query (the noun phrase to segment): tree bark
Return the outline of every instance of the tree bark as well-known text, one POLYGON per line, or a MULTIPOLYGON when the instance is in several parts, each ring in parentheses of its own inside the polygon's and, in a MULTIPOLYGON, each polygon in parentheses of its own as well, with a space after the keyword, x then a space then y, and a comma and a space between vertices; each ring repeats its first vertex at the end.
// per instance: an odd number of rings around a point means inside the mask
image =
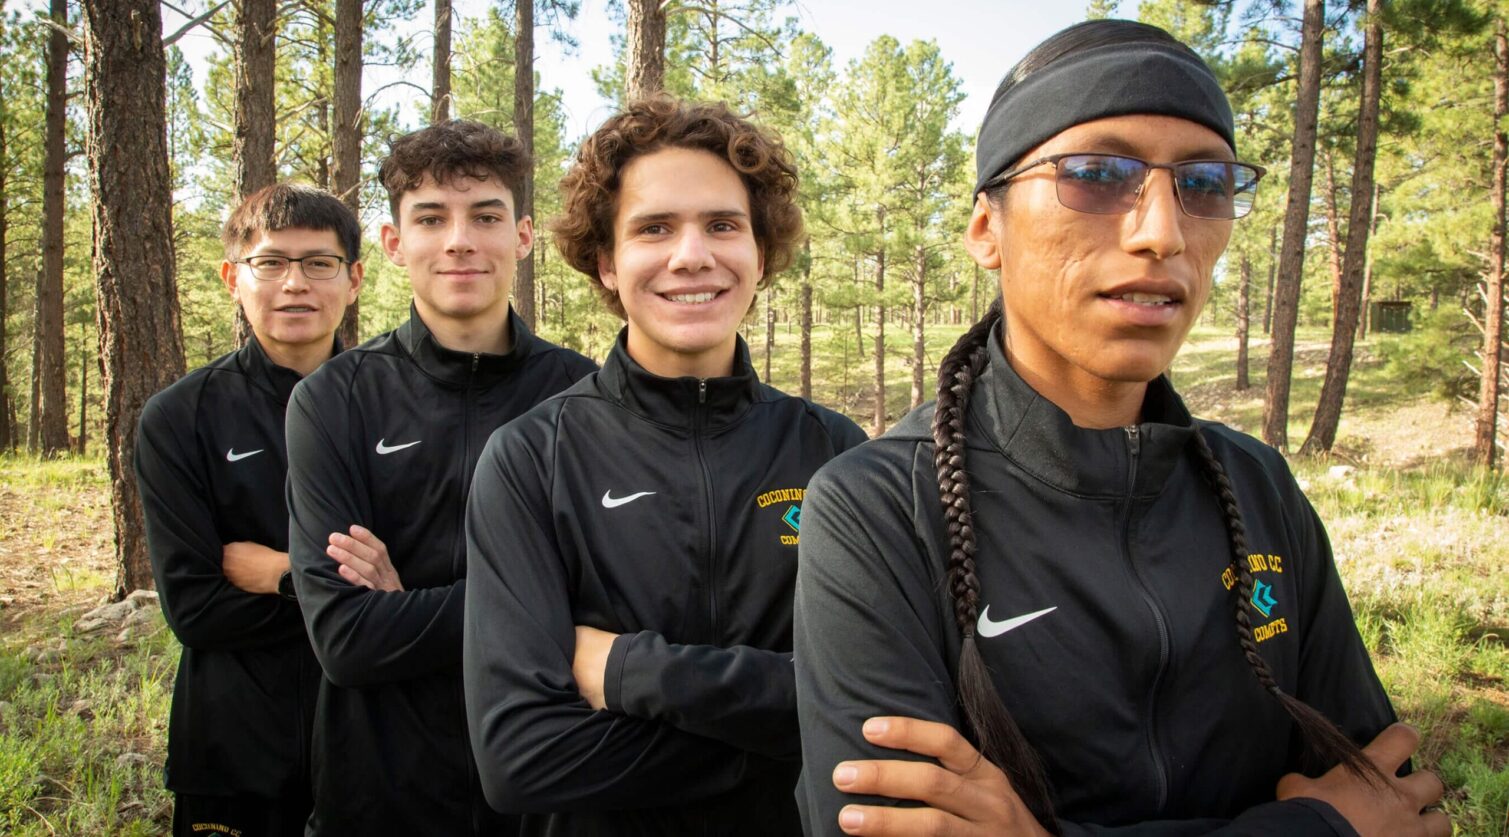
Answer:
POLYGON ((12 402, 7 362, 8 280, 6 267, 8 202, 7 179, 9 168, 7 164, 6 127, 9 115, 4 99, 0 96, 0 453, 9 452, 16 446, 10 419, 12 402))
POLYGON ((1320 82, 1324 0, 1305 0, 1298 86, 1295 113, 1288 198, 1284 223, 1283 244, 1276 278, 1271 349, 1268 363, 1262 436, 1265 442, 1281 450, 1287 450, 1287 427, 1295 335, 1303 269, 1303 260, 1313 176, 1320 82))
POLYGON ((77 443, 77 452, 81 455, 87 454, 87 417, 88 395, 88 365, 89 353, 85 348, 80 354, 80 387, 78 432, 77 443))
POLYGON ((626 40, 628 48, 628 61, 625 76, 625 97, 628 102, 662 91, 664 83, 664 55, 666 35, 666 18, 659 0, 627 0, 626 40))
MULTIPOLYGON (((361 97, 363 0, 336 0, 334 83, 334 127, 332 139, 332 190, 351 210, 357 217, 361 217, 360 190, 361 178, 360 165, 361 143, 365 132, 361 97)), ((348 348, 359 343, 359 298, 348 306, 338 332, 342 344, 348 348)))
POLYGON ((885 288, 886 254, 884 243, 884 207, 878 210, 882 243, 876 255, 877 265, 875 282, 876 296, 875 318, 876 330, 874 341, 874 412, 871 437, 877 437, 883 434, 886 426, 885 336, 886 316, 886 307, 883 295, 885 288))
MULTIPOLYGON (((276 179, 275 144, 276 123, 275 102, 276 31, 276 0, 241 0, 238 30, 232 151, 234 174, 232 204, 236 205, 255 192, 274 183, 276 179)), ((239 303, 236 308, 235 333, 237 343, 242 345, 251 333, 250 325, 239 303)))
POLYGON ((1273 227, 1270 231, 1270 242, 1269 257, 1263 316, 1263 332, 1265 336, 1271 334, 1275 279, 1278 260, 1278 227, 1273 227))
POLYGON ((1338 430, 1354 351, 1361 304, 1363 277, 1373 210, 1374 180, 1380 102, 1383 29, 1381 15, 1382 0, 1367 0, 1363 76, 1346 243, 1341 285, 1338 292, 1332 339, 1325 376, 1310 433, 1299 451, 1306 456, 1331 452, 1338 430))
MULTIPOLYGON (((514 91, 513 110, 516 135, 532 160, 534 152, 534 72, 533 37, 534 29, 533 0, 516 0, 514 91)), ((535 257, 533 250, 518 263, 514 291, 514 307, 521 318, 532 330, 536 324, 535 257)), ((532 165, 524 170, 521 186, 521 194, 515 196, 521 216, 532 216, 534 211, 534 175, 532 165)))
POLYGON ((804 261, 803 277, 800 292, 801 317, 800 322, 801 365, 800 378, 800 397, 812 400, 812 338, 813 316, 813 290, 811 276, 811 244, 809 238, 804 245, 807 257, 804 261))
POLYGON ((926 397, 924 386, 926 345, 925 344, 925 327, 926 305, 925 293, 926 273, 926 251, 920 243, 916 248, 915 258, 916 262, 912 288, 913 294, 913 337, 911 409, 921 406, 926 397))
POLYGON ((133 464, 137 419, 147 398, 184 374, 171 219, 172 193, 166 147, 165 68, 158 0, 88 0, 83 4, 86 34, 85 89, 89 113, 88 158, 93 207, 94 249, 98 319, 106 396, 105 431, 111 480, 118 566, 115 597, 152 585, 133 464))
POLYGON ((1343 280, 1343 260, 1344 244, 1340 227, 1337 189, 1335 179, 1333 155, 1328 151, 1324 155, 1326 181, 1324 194, 1328 237, 1328 264, 1332 280, 1331 291, 1331 324, 1334 330, 1337 316, 1343 280))
MULTIPOLYGON (((1372 291, 1374 262, 1371 247, 1369 247, 1365 263, 1358 330, 1358 340, 1364 340, 1368 337, 1370 321, 1370 307, 1372 291)), ((1381 195, 1379 185, 1375 178, 1369 234, 1370 241, 1376 239, 1378 219, 1380 215, 1378 207, 1381 195)))
POLYGON ((1493 222, 1490 235, 1489 262, 1486 280, 1488 304, 1484 319, 1484 337, 1479 401, 1474 440, 1474 462, 1492 468, 1497 460, 1497 428, 1503 332, 1506 203, 1506 163, 1509 159, 1509 136, 1504 128, 1509 114, 1509 47, 1504 18, 1497 19, 1494 40, 1494 130, 1492 169, 1492 192, 1493 222))
POLYGON ((1236 364, 1236 377, 1235 388, 1239 391, 1244 391, 1250 388, 1249 373, 1249 320, 1251 277, 1251 260, 1247 252, 1243 251, 1240 257, 1240 269, 1236 315, 1236 334, 1238 345, 1236 364))
POLYGON ((37 445, 44 457, 66 452, 68 445, 63 297, 64 289, 64 267, 65 165, 67 154, 65 131, 68 40, 62 29, 68 26, 66 0, 51 0, 50 15, 54 24, 49 33, 47 64, 47 98, 45 121, 45 153, 43 207, 43 268, 36 291, 37 309, 35 353, 39 384, 37 404, 32 419, 38 430, 37 445))
MULTIPOLYGON (((432 67, 432 123, 443 122, 450 118, 451 90, 451 75, 452 5, 451 0, 435 0, 434 37, 432 67)), ((529 5, 521 1, 519 5, 529 5)))

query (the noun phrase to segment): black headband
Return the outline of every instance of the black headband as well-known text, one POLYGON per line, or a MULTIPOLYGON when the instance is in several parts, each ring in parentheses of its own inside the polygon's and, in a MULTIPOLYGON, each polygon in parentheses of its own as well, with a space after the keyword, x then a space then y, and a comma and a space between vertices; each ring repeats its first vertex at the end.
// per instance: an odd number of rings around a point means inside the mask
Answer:
POLYGON ((1233 116, 1227 99, 1208 65, 1176 43, 1139 42, 1103 44, 1060 59, 1036 70, 1016 84, 999 89, 986 114, 977 141, 977 195, 990 180, 1035 147, 1072 126, 1107 117, 1135 114, 1165 115, 1186 119, 1214 130, 1235 150, 1233 116))

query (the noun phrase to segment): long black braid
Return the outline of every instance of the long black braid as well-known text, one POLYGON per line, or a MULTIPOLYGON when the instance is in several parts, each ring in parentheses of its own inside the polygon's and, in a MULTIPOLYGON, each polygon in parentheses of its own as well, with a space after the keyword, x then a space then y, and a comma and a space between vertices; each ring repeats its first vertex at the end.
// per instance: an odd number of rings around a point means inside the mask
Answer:
MULTIPOLYGON (((975 563, 977 549, 966 460, 965 427, 972 386, 986 366, 991 331, 1002 318, 1002 300, 997 298, 984 317, 959 339, 940 365, 936 409, 932 427, 938 483, 950 543, 946 571, 955 620, 962 637, 956 689, 970 731, 982 754, 1004 770, 1024 804, 1047 830, 1060 833, 1040 756, 1027 741, 996 690, 975 639, 980 590, 975 563)), ((1316 774, 1338 764, 1377 787, 1386 783, 1378 769, 1336 725, 1307 704, 1283 691, 1257 648, 1248 611, 1254 583, 1248 563, 1245 527, 1229 480, 1201 430, 1193 433, 1194 447, 1206 477, 1218 496, 1231 543, 1231 565, 1238 582, 1232 586, 1239 646, 1262 687, 1278 700, 1299 727, 1306 749, 1306 767, 1316 774)))

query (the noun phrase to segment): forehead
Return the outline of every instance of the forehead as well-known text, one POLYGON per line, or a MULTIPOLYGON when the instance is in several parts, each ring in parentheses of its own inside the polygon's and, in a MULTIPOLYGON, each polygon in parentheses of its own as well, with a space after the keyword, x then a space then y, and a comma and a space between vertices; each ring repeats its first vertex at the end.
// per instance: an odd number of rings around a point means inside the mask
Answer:
POLYGON ((400 201, 400 214, 407 214, 415 208, 436 209, 450 211, 463 210, 480 205, 496 205, 501 201, 502 207, 511 212, 515 203, 511 190, 495 177, 460 176, 441 182, 426 174, 417 187, 403 194, 400 201))
POLYGON ((292 227, 276 230, 262 230, 244 249, 245 255, 297 255, 301 253, 340 253, 343 249, 337 233, 333 230, 320 230, 298 227, 292 227))
POLYGON ((619 222, 644 214, 697 215, 713 212, 722 213, 749 213, 749 193, 741 177, 725 159, 703 149, 666 148, 637 157, 628 163, 621 172, 616 214, 619 222))
POLYGON ((1181 118, 1157 115, 1135 114, 1103 118, 1079 124, 1064 130, 1024 156, 1024 161, 1051 154, 1070 152, 1095 152, 1119 154, 1137 157, 1153 162, 1165 162, 1196 159, 1234 159, 1233 151, 1219 134, 1204 125, 1181 118))

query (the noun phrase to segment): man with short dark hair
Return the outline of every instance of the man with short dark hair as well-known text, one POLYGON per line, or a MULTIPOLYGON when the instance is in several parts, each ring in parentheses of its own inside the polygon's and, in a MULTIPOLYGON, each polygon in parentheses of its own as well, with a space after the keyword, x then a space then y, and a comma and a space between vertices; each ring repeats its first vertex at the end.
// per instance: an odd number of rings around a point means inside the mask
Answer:
POLYGON ((292 591, 287 550, 288 516, 285 500, 284 413, 291 389, 339 348, 333 335, 361 285, 360 228, 354 215, 333 195, 308 187, 278 184, 254 193, 232 213, 223 230, 225 254, 219 274, 251 325, 252 335, 241 349, 196 370, 149 400, 141 416, 135 458, 154 577, 167 622, 183 645, 170 716, 166 784, 175 794, 174 834, 301 835, 311 807, 308 748, 319 674, 292 591))
POLYGON ((513 826, 489 810, 480 793, 466 733, 460 671, 466 553, 461 520, 474 466, 491 431, 595 369, 591 361, 532 335, 507 304, 517 264, 533 247, 532 219, 519 214, 515 197, 530 161, 519 143, 480 123, 450 120, 398 138, 379 171, 395 214, 382 229, 383 250, 408 273, 415 295, 409 321, 330 363, 295 391, 288 415, 290 546, 295 582, 313 646, 324 671, 313 744, 315 807, 308 826, 310 835, 452 835, 505 833, 513 826))

